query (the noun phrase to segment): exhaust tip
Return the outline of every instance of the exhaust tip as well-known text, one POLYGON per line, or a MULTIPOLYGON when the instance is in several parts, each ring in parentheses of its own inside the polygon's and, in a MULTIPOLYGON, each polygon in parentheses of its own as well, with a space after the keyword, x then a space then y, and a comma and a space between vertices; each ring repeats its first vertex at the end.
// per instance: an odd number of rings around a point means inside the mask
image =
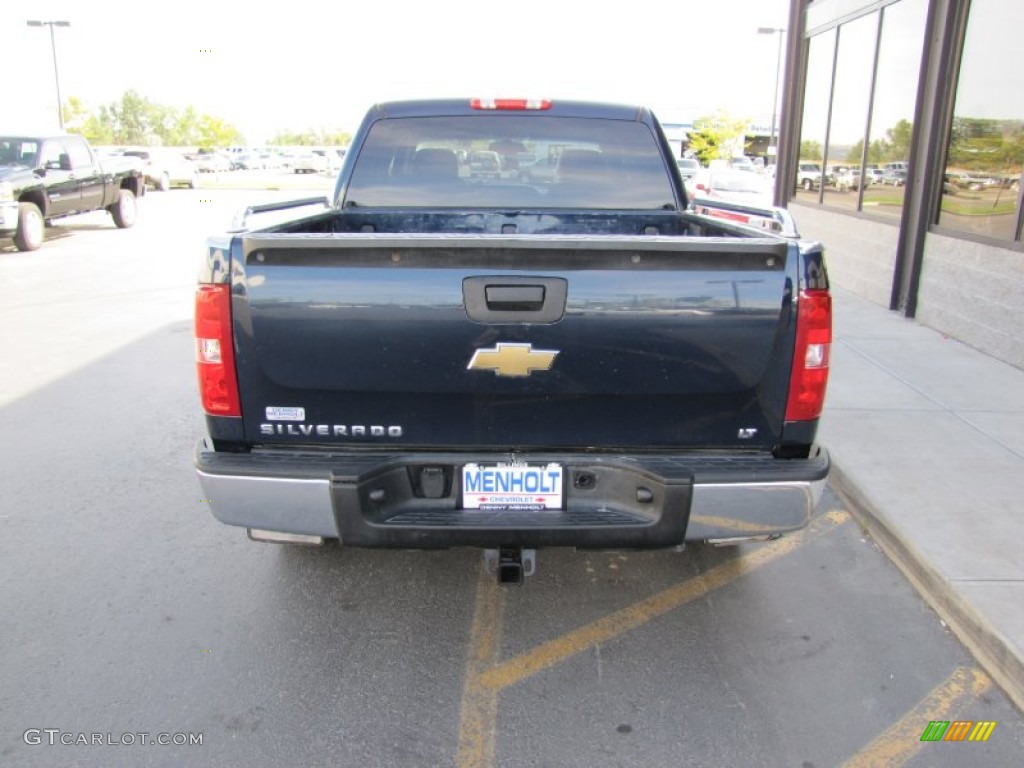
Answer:
POLYGON ((315 535, 288 533, 261 529, 247 528, 248 538, 254 541, 268 543, 293 544, 308 546, 321 546, 324 542, 323 537, 315 535))

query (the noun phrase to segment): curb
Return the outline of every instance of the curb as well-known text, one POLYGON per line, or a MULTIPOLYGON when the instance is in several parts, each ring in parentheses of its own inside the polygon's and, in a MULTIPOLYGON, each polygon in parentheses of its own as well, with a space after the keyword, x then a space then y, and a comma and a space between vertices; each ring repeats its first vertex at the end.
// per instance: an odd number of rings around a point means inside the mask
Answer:
POLYGON ((849 506, 849 511, 865 531, 908 579, 916 590, 935 611, 985 670, 1004 691, 1018 709, 1024 712, 1024 658, 1010 641, 1000 632, 959 593, 945 577, 940 574, 902 533, 843 469, 833 453, 829 481, 833 488, 849 506))

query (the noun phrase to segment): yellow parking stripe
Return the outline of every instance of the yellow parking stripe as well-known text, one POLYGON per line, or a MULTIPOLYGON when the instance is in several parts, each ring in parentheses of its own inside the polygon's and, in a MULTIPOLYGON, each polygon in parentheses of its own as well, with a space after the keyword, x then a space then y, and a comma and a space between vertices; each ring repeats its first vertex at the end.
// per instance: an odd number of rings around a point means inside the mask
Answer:
POLYGON ((960 667, 944 682, 932 690, 909 712, 844 764, 842 768, 897 768, 907 762, 922 746, 932 744, 919 740, 928 723, 935 720, 949 720, 952 714, 970 701, 984 693, 991 685, 991 680, 982 670, 960 667))
POLYGON ((497 691, 481 684, 481 674, 497 661, 500 647, 504 603, 502 590, 494 573, 488 573, 483 566, 478 580, 470 638, 470 652, 467 662, 461 704, 458 748, 456 760, 456 768, 489 768, 494 762, 494 744, 497 707, 497 691))
POLYGON ((725 586, 752 571, 792 552, 813 538, 824 533, 849 520, 848 512, 838 510, 829 512, 815 519, 808 528, 772 543, 744 553, 737 558, 587 625, 495 666, 481 674, 478 682, 482 687, 496 691, 519 682, 577 654, 638 627, 667 612, 703 596, 715 589, 725 586))

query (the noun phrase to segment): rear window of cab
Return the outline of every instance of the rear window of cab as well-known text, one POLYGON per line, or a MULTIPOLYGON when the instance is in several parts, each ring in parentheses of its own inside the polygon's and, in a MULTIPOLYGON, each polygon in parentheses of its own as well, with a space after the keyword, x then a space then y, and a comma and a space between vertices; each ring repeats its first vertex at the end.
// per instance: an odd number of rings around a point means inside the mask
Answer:
POLYGON ((677 207, 668 170, 654 134, 647 125, 635 121, 563 117, 518 113, 498 113, 482 115, 394 118, 380 120, 372 126, 354 165, 343 205, 363 207, 488 207, 632 209, 660 209, 677 207), (494 173, 479 174, 484 164, 494 173))

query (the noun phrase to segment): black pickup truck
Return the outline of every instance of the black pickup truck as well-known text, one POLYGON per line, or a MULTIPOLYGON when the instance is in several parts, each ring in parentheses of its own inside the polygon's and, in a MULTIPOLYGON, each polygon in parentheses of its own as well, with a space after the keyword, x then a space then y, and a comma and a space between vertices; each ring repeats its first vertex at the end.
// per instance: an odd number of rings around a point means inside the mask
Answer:
POLYGON ((60 217, 102 209, 110 212, 117 227, 125 228, 133 226, 136 216, 136 198, 145 193, 143 173, 130 161, 111 158, 101 161, 85 139, 77 135, 36 136, 0 136, 0 237, 13 237, 16 247, 23 252, 37 249, 43 244, 45 223, 60 217))
POLYGON ((474 546, 500 552, 503 574, 520 575, 521 553, 543 546, 618 548, 672 547, 694 539, 726 542, 771 537, 806 526, 824 487, 830 460, 814 439, 826 387, 831 336, 831 303, 822 246, 800 242, 784 211, 697 200, 691 206, 664 134, 648 109, 607 104, 468 100, 388 103, 372 108, 352 142, 326 210, 260 229, 244 229, 209 240, 196 301, 197 369, 209 435, 197 444, 194 460, 205 496, 219 521, 247 528, 253 539, 316 543, 332 537, 347 546, 419 548, 474 546), (486 175, 474 173, 469 160, 481 151, 498 156, 498 167, 486 175), (553 168, 553 173, 530 175, 533 163, 553 168))

